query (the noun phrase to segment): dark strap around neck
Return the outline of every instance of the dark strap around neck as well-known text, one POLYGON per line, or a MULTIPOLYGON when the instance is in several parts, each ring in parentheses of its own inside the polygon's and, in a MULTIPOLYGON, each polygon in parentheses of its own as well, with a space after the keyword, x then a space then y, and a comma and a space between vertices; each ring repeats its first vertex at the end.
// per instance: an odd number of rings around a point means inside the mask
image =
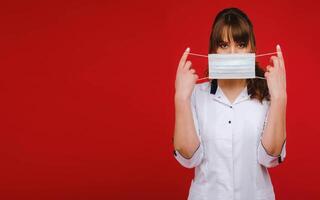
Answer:
POLYGON ((213 95, 216 93, 218 84, 217 83, 217 79, 213 79, 211 82, 210 94, 214 94, 213 95))

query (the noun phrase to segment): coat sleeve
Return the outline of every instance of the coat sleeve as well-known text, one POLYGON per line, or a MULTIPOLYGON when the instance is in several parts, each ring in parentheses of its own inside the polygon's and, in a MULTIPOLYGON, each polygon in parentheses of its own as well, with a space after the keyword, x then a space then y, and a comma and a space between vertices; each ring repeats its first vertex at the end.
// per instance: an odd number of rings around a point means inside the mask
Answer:
MULTIPOLYGON (((274 167, 278 165, 284 161, 286 156, 286 138, 285 141, 283 143, 281 151, 279 155, 275 156, 268 153, 266 149, 262 143, 262 137, 261 135, 260 140, 258 146, 257 152, 258 158, 258 162, 265 167, 269 168, 274 167)), ((266 126, 268 117, 268 113, 267 115, 264 123, 263 130, 264 130, 266 126)))
POLYGON ((196 109, 196 100, 195 96, 196 90, 197 85, 193 91, 191 98, 191 107, 193 119, 196 131, 196 133, 200 142, 199 146, 198 147, 193 154, 191 158, 187 158, 180 154, 178 150, 174 150, 174 156, 179 163, 183 166, 187 168, 193 168, 197 166, 201 163, 203 157, 204 151, 201 137, 199 133, 199 124, 196 109))
POLYGON ((286 139, 284 142, 282 146, 282 149, 280 155, 276 156, 272 155, 269 154, 263 145, 260 138, 260 140, 258 148, 258 160, 260 164, 268 168, 274 167, 278 165, 284 161, 286 156, 286 139))

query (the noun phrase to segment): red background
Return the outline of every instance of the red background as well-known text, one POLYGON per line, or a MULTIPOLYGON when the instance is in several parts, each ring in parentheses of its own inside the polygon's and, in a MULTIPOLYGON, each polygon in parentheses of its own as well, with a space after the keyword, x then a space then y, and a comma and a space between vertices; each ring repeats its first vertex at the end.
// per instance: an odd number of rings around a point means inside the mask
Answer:
MULTIPOLYGON (((182 53, 188 45, 194 53, 207 53, 211 23, 217 12, 226 7, 235 6, 244 10, 254 23, 258 53, 273 52, 277 43, 281 45, 286 63, 288 91, 287 128, 287 157, 284 163, 270 171, 276 193, 277 199, 320 199, 319 188, 319 129, 318 77, 320 71, 315 59, 319 58, 319 3, 315 1, 227 1, 123 1, 119 0, 97 1, 2 1, 0 7, 0 52, 0 89, 1 93, 0 150, 0 199, 186 199, 194 170, 186 169, 179 165, 173 156, 172 138, 174 121, 174 111, 173 98, 176 67, 182 53)), ((193 60, 201 75, 205 62, 193 60)))

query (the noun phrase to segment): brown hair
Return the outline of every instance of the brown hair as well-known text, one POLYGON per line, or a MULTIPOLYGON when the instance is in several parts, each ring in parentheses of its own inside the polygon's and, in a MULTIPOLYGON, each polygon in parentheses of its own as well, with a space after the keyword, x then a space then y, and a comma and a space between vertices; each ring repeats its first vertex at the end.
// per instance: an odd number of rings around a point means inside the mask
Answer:
MULTIPOLYGON (((245 46, 250 45, 251 49, 251 53, 256 53, 256 46, 252 23, 244 12, 237 8, 227 8, 218 13, 216 17, 212 26, 209 45, 209 53, 216 53, 218 48, 220 44, 224 42, 223 37, 226 29, 229 42, 231 39, 237 43, 241 43, 245 46)), ((249 94, 251 99, 257 98, 261 103, 263 99, 270 100, 269 90, 268 89, 266 80, 262 79, 247 79, 248 94, 249 94)), ((264 70, 260 67, 257 61, 255 66, 256 76, 264 77, 264 70)), ((217 84, 217 80, 213 79, 211 83, 213 84, 217 84)))

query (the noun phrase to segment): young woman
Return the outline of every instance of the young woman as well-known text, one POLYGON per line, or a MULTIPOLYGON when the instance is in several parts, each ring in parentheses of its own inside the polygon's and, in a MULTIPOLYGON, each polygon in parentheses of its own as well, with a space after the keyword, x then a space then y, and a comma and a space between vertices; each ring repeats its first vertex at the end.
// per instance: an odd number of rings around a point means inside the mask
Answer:
MULTIPOLYGON (((287 102, 285 68, 280 45, 276 45, 277 55, 270 58, 270 64, 265 71, 256 64, 256 76, 265 76, 265 79, 215 79, 205 83, 195 85, 198 77, 192 67, 192 63, 187 60, 189 48, 182 55, 177 71, 175 86, 175 107, 174 154, 179 163, 188 168, 195 168, 195 176, 191 183, 188 199, 195 200, 256 200, 260 199, 268 200, 275 199, 273 187, 267 168, 276 166, 284 160, 286 155, 286 106, 287 102)), ((210 38, 209 53, 225 54, 248 53, 255 53, 256 47, 252 24, 244 12, 236 8, 231 8, 220 11, 213 24, 210 38)))

